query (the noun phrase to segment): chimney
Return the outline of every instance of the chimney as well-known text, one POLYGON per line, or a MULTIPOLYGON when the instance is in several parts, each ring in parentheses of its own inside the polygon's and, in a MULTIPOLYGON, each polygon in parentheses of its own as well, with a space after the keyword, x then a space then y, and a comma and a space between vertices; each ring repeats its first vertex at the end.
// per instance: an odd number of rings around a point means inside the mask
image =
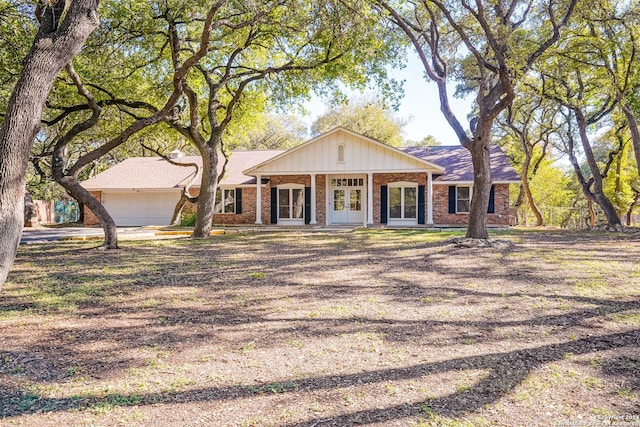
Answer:
POLYGON ((173 160, 178 159, 184 157, 184 154, 178 149, 176 149, 169 153, 169 158, 173 160))

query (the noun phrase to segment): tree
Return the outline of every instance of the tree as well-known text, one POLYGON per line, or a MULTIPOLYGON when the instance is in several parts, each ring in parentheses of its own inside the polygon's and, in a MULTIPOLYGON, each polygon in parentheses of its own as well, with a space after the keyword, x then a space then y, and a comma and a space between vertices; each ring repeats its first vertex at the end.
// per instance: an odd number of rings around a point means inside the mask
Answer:
POLYGON ((371 97, 350 99, 347 103, 329 109, 314 121, 311 127, 311 135, 318 135, 340 126, 392 146, 403 146, 403 129, 407 122, 406 120, 398 117, 379 99, 371 97))
POLYGON ((557 128, 553 120, 557 107, 539 95, 527 85, 521 85, 522 96, 514 101, 507 109, 502 117, 498 121, 501 127, 512 134, 518 142, 519 150, 522 155, 520 174, 522 179, 516 209, 522 204, 522 200, 526 198, 528 204, 536 219, 536 226, 544 226, 544 218, 537 205, 530 187, 530 181, 535 175, 548 154, 551 146, 551 138, 557 128))
POLYGON ((214 27, 225 24, 217 20, 217 14, 223 5, 225 0, 220 0, 212 5, 203 18, 197 48, 183 60, 176 60, 171 81, 172 89, 161 108, 157 108, 151 104, 144 102, 132 102, 117 98, 102 88, 94 84, 93 88, 106 93, 110 99, 99 101, 70 63, 66 67, 66 71, 79 95, 86 100, 86 104, 75 105, 68 107, 56 107, 63 112, 48 123, 56 123, 78 111, 87 111, 90 115, 82 115, 68 130, 56 138, 52 153, 51 169, 53 177, 73 197, 93 212, 99 220, 105 232, 104 249, 118 249, 117 229, 114 221, 101 203, 79 184, 79 175, 84 169, 114 149, 122 145, 133 135, 152 125, 175 120, 175 107, 184 90, 184 83, 191 67, 195 66, 209 51, 210 36, 214 27), (130 109, 125 111, 135 119, 123 130, 101 144, 88 145, 88 150, 71 162, 67 155, 69 144, 88 130, 94 129, 101 119, 104 106, 113 106, 130 109), (145 110, 147 114, 143 116, 135 115, 134 109, 145 110))
MULTIPOLYGON (((258 5, 227 1, 220 10, 226 24, 217 27, 210 52, 194 68, 193 72, 183 84, 185 95, 185 113, 181 120, 172 121, 172 126, 195 145, 202 158, 202 178, 198 198, 196 222, 192 238, 209 237, 213 217, 215 196, 219 178, 225 172, 218 173, 219 157, 225 153, 225 136, 237 117, 248 104, 268 98, 277 104, 308 96, 312 88, 333 88, 338 80, 356 86, 363 86, 366 75, 386 77, 386 70, 380 65, 394 61, 391 53, 397 44, 383 31, 377 31, 376 18, 366 11, 357 15, 350 6, 342 3, 311 2, 307 0, 273 0, 258 5)), ((183 16, 184 10, 165 7, 160 9, 160 16, 169 26, 169 43, 175 65, 184 54, 193 50, 190 35, 192 22, 198 22, 196 7, 187 10, 195 15, 188 18, 183 16)))
POLYGON ((578 0, 562 2, 548 1, 494 0, 489 2, 480 0, 451 2, 438 0, 424 0, 406 3, 377 0, 378 4, 386 11, 391 21, 403 31, 418 54, 427 75, 438 87, 440 106, 445 118, 456 134, 461 144, 470 151, 474 170, 474 187, 466 237, 471 238, 489 239, 485 221, 491 185, 490 152, 492 126, 498 115, 508 107, 516 96, 515 85, 541 56, 546 51, 560 39, 560 31, 567 25, 578 0), (469 134, 449 106, 448 84, 452 78, 460 80, 470 89, 475 90, 475 117, 469 122, 469 134))
POLYGON ((231 150, 267 150, 286 149, 291 148, 303 142, 307 137, 307 125, 297 117, 291 115, 255 112, 252 116, 250 121, 243 119, 236 124, 234 124, 228 133, 226 146, 231 150))
POLYGON ((98 0, 77 0, 70 2, 60 0, 49 3, 41 1, 37 10, 40 25, 32 46, 24 60, 22 70, 9 99, 3 123, 0 129, 0 287, 6 280, 7 275, 15 257, 23 226, 24 192, 28 159, 35 136, 39 130, 43 106, 52 84, 60 72, 80 50, 85 41, 98 25, 98 0))
POLYGON ((589 65, 604 69, 608 77, 605 84, 610 87, 618 107, 626 119, 634 150, 637 169, 640 171, 640 127, 638 123, 637 116, 631 105, 632 94, 640 88, 640 71, 638 67, 638 39, 640 35, 640 27, 638 23, 638 12, 637 5, 627 4, 616 2, 600 2, 586 9, 583 18, 587 23, 589 31, 584 43, 590 48, 589 65))
MULTIPOLYGON (((562 121, 566 124, 562 135, 565 148, 579 183, 586 198, 590 201, 599 205, 605 215, 608 227, 616 229, 622 224, 615 208, 604 192, 603 180, 606 175, 611 164, 609 161, 603 171, 598 164, 587 130, 588 126, 595 124, 601 119, 608 108, 605 103, 600 109, 586 113, 581 106, 573 104, 569 100, 557 98, 565 108, 561 111, 562 121), (584 173, 580 163, 576 156, 576 134, 580 141, 582 149, 582 153, 586 159, 586 167, 588 175, 584 173)), ((570 99, 576 95, 569 95, 570 99)))
POLYGON ((428 135, 421 140, 419 141, 408 140, 406 143, 407 146, 413 146, 430 147, 439 146, 443 144, 432 135, 428 135))

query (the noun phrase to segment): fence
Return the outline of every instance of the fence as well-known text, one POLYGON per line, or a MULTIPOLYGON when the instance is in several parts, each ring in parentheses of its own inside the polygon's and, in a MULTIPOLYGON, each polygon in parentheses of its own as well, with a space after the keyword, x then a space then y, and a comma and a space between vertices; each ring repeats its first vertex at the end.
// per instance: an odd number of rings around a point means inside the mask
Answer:
MULTIPOLYGON (((590 214, 588 208, 584 207, 550 207, 542 206, 539 209, 542 214, 545 226, 553 226, 570 229, 582 229, 590 227, 590 214)), ((536 222, 536 218, 529 208, 525 207, 516 212, 517 225, 530 226, 534 226, 536 222)), ((596 214, 595 221, 596 225, 606 224, 606 220, 602 211, 597 207, 594 214, 596 214)), ((622 215, 620 219, 623 225, 632 226, 640 221, 639 215, 632 215, 631 224, 626 224, 627 220, 626 215, 622 215)))
MULTIPOLYGON (((544 220, 544 224, 548 226, 553 226, 570 229, 580 229, 589 227, 590 214, 587 208, 563 207, 543 207, 539 208, 544 220)), ((534 226, 536 223, 535 215, 528 209, 520 209, 518 225, 529 226, 534 226)))
POLYGON ((35 209, 38 223, 45 224, 56 224, 77 222, 79 219, 79 212, 80 214, 78 203, 74 200, 60 200, 52 201, 34 200, 35 209))

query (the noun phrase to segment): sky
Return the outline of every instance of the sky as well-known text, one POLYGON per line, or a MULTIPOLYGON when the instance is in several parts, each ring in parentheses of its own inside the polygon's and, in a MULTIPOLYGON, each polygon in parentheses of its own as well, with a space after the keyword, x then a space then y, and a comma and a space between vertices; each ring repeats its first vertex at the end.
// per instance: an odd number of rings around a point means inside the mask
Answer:
MULTIPOLYGON (((404 96, 400 101, 400 108, 396 114, 400 117, 410 119, 404 129, 404 137, 408 140, 418 141, 429 135, 433 135, 443 145, 460 145, 454 132, 444 118, 440 110, 437 88, 434 82, 424 78, 423 68, 417 55, 413 51, 408 53, 407 66, 401 70, 392 70, 393 76, 399 80, 404 80, 404 96)), ((452 109, 466 128, 466 118, 471 106, 471 101, 467 99, 458 99, 451 96, 454 88, 450 89, 450 101, 452 109)), ((322 99, 315 97, 304 106, 310 113, 303 119, 309 124, 326 111, 326 106, 322 99)))

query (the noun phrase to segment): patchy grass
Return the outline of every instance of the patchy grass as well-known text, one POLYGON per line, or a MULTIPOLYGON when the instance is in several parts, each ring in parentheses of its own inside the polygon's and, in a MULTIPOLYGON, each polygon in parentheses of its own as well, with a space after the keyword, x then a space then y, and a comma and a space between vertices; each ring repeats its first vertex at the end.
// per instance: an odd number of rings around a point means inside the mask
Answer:
POLYGON ((515 242, 510 249, 461 249, 447 243, 463 231, 367 230, 345 233, 267 233, 222 235, 203 240, 126 241, 124 249, 111 252, 92 249, 92 243, 76 242, 23 246, 0 300, 0 425, 97 425, 344 426, 353 425, 400 426, 451 426, 607 424, 640 416, 640 269, 640 238, 636 235, 525 230, 497 231, 493 236, 515 242))

